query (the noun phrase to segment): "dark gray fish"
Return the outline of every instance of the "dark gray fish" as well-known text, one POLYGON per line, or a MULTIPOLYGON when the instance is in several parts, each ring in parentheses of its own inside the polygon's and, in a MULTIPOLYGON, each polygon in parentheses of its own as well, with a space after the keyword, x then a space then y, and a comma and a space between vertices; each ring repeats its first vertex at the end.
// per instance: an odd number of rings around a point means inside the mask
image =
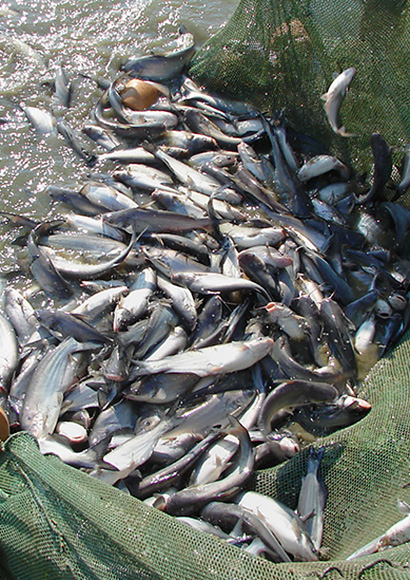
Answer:
POLYGON ((278 200, 281 203, 296 217, 301 218, 307 217, 311 213, 312 209, 310 198, 300 184, 287 165, 280 148, 275 134, 266 118, 262 116, 265 129, 270 141, 271 147, 271 153, 275 170, 278 200))
POLYGON ((351 303, 354 299, 354 293, 348 282, 346 281, 345 276, 339 275, 333 268, 331 264, 318 253, 308 249, 305 249, 301 254, 301 259, 310 278, 311 278, 320 285, 324 285, 339 303, 344 304, 351 303), (314 269, 308 267, 310 263, 314 266, 314 269), (318 273, 315 275, 315 270, 318 273))
POLYGON ((197 236, 187 237, 189 236, 183 236, 179 234, 167 233, 163 232, 161 233, 153 233, 149 235, 152 241, 157 241, 162 245, 175 250, 183 252, 192 256, 205 265, 210 266, 210 251, 206 244, 197 236))
POLYGON ((62 274, 65 278, 75 280, 87 280, 99 277, 109 272, 121 264, 133 248, 136 242, 137 234, 134 232, 131 236, 130 240, 127 246, 111 260, 101 263, 92 265, 88 264, 59 259, 56 257, 48 258, 54 269, 59 273, 61 278, 62 274))
POLYGON ((235 418, 229 415, 229 422, 231 426, 229 433, 239 439, 240 443, 239 455, 236 461, 235 466, 230 473, 220 480, 204 484, 187 487, 174 493, 171 493, 169 497, 159 496, 154 506, 164 510, 168 513, 179 515, 191 514, 198 512, 209 502, 213 500, 227 499, 233 497, 248 479, 251 474, 254 463, 254 459, 252 447, 248 433, 235 418))
POLYGON ((195 43, 193 35, 184 28, 181 27, 179 36, 176 41, 176 46, 175 50, 168 51, 162 54, 157 54, 130 58, 121 68, 132 77, 163 82, 174 78, 181 73, 183 69, 188 63, 195 51, 195 43))
MULTIPOLYGON (((120 142, 115 135, 108 130, 103 128, 98 125, 89 123, 85 123, 82 128, 83 133, 93 140, 98 145, 109 151, 113 151, 113 160, 118 160, 113 150, 120 146, 120 142)), ((98 160, 105 159, 104 154, 103 154, 98 157, 98 160)), ((127 151, 121 149, 124 153, 127 151)))
POLYGON ((395 232, 394 248, 399 252, 403 249, 408 240, 408 236, 410 229, 410 211, 403 206, 389 201, 386 201, 381 204, 382 208, 388 212, 394 222, 395 232))
POLYGON ((161 492, 169 488, 187 472, 192 466, 196 460, 200 457, 213 441, 223 436, 224 431, 219 431, 215 429, 211 432, 182 457, 175 462, 163 468, 159 471, 156 471, 145 477, 139 482, 136 496, 140 499, 144 499, 155 493, 161 492))
POLYGON ((100 213, 102 209, 90 201, 78 191, 71 189, 52 185, 47 187, 47 191, 53 200, 60 201, 70 206, 75 210, 87 215, 94 216, 100 213))
POLYGON ((397 185, 395 194, 390 201, 395 201, 403 195, 407 190, 410 185, 410 147, 406 146, 402 162, 401 177, 400 183, 397 185))
POLYGON ((189 107, 183 112, 183 121, 184 125, 194 132, 207 135, 215 140, 222 149, 232 150, 236 150, 237 146, 243 141, 240 137, 233 137, 226 134, 212 121, 204 114, 197 109, 189 107))
POLYGON ((61 275, 45 252, 38 244, 38 239, 40 235, 49 229, 50 224, 46 223, 41 223, 30 232, 27 243, 27 247, 30 258, 30 263, 29 267, 31 272, 41 288, 47 293, 53 296, 56 296, 62 299, 68 299, 72 294, 72 288, 68 281, 61 275))
POLYGON ((54 87, 54 98, 57 103, 69 109, 71 103, 72 95, 72 85, 64 68, 59 64, 56 69, 54 87))
POLYGON ((38 321, 49 330, 57 333, 65 338, 72 337, 80 343, 87 342, 94 342, 98 344, 112 344, 112 338, 98 331, 76 315, 61 311, 54 311, 42 309, 37 309, 34 313, 38 321))
POLYGON ((384 188, 390 177, 393 167, 392 154, 392 150, 389 146, 384 138, 378 133, 372 133, 370 140, 374 162, 374 166, 371 186, 368 192, 362 196, 358 196, 357 200, 359 204, 365 204, 380 196, 384 188))
POLYGON ((269 442, 269 436, 272 431, 272 426, 278 413, 281 414, 282 409, 292 409, 296 407, 305 406, 313 403, 326 402, 333 400, 337 395, 337 391, 334 386, 321 382, 313 382, 297 380, 287 381, 274 388, 266 398, 261 408, 258 420, 258 424, 259 428, 267 442, 269 442))
POLYGON ((309 432, 317 436, 321 436, 329 434, 338 429, 352 425, 367 415, 371 409, 371 405, 367 401, 345 394, 338 397, 335 401, 318 405, 313 405, 298 409, 294 415, 294 420, 299 423, 309 432))
POLYGON ((208 218, 194 218, 173 212, 162 210, 137 208, 124 209, 117 211, 106 213, 103 218, 106 223, 125 229, 135 228, 137 231, 176 232, 189 231, 195 229, 208 229, 211 225, 211 220, 208 218))
POLYGON ((273 560, 279 562, 289 562, 292 560, 285 551, 276 537, 259 517, 243 508, 234 504, 217 501, 209 503, 201 512, 201 518, 215 525, 221 526, 225 530, 232 529, 240 522, 243 532, 259 538, 263 541, 266 551, 273 560))
POLYGON ((349 328, 349 323, 341 307, 333 300, 329 298, 325 298, 322 302, 320 308, 324 329, 329 337, 328 343, 331 350, 340 362, 346 376, 354 376, 356 372, 356 359, 352 344, 352 337, 349 328))
MULTIPOLYGON (((293 380, 299 380, 329 383, 336 385, 340 383, 344 385, 346 378, 340 369, 337 364, 329 364, 326 366, 312 369, 299 362, 293 357, 289 342, 285 334, 275 340, 272 352, 272 357, 276 364, 276 372, 279 368, 280 374, 279 378, 284 376, 293 380)), ((350 369, 347 375, 352 372, 350 369)))
POLYGON ((170 403, 183 396, 193 388, 198 381, 198 377, 192 373, 161 373, 149 376, 136 381, 129 383, 128 380, 123 390, 124 397, 130 400, 161 404, 170 403))
POLYGON ((89 166, 93 166, 97 160, 97 156, 93 153, 87 150, 85 146, 81 144, 80 136, 76 134, 74 130, 70 127, 66 121, 59 119, 56 124, 58 132, 63 136, 66 142, 81 159, 89 166))

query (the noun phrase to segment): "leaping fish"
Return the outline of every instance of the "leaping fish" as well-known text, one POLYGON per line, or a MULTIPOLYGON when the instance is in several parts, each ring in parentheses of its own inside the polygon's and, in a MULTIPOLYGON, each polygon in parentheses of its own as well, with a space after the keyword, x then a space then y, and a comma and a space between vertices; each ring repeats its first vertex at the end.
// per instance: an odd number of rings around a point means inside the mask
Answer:
POLYGON ((339 126, 339 112, 347 91, 356 74, 356 70, 354 67, 350 67, 338 75, 331 84, 327 92, 320 97, 325 101, 324 106, 329 123, 332 129, 335 133, 344 137, 349 137, 356 136, 355 134, 346 132, 345 126, 339 126))

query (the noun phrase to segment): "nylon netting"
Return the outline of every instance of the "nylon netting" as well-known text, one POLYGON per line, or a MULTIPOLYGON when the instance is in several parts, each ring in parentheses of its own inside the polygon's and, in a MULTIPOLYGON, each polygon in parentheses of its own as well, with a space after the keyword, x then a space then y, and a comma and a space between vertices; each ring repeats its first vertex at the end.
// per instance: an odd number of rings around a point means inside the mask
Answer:
MULTIPOLYGON (((197 531, 117 490, 63 464, 57 457, 41 455, 34 438, 24 432, 10 437, 0 453, 0 578, 37 579, 68 579, 233 580, 299 580, 311 578, 404 580, 410 578, 410 548, 408 544, 351 562, 344 561, 349 554, 386 530, 403 516, 397 511, 397 498, 410 502, 410 367, 410 337, 376 365, 362 385, 359 395, 371 401, 373 411, 360 423, 317 442, 328 447, 320 470, 328 489, 323 546, 325 561, 310 563, 273 564, 197 531)), ((369 168, 369 136, 379 131, 392 146, 401 147, 408 141, 410 125, 410 77, 408 70, 410 51, 410 9, 406 0, 279 0, 242 0, 229 23, 198 52, 189 71, 209 89, 246 99, 266 110, 284 109, 289 122, 324 141, 357 168, 369 168), (354 65, 358 72, 340 113, 348 130, 360 136, 348 139, 337 136, 329 129, 320 97, 332 81, 332 74, 354 65)), ((253 488, 273 496, 294 508, 306 463, 306 451, 278 468, 255 473, 253 488)))
MULTIPOLYGON (((351 562, 343 561, 355 549, 371 540, 403 517, 397 510, 397 499, 410 500, 410 430, 409 369, 410 343, 408 335, 406 340, 375 366, 363 384, 361 392, 373 405, 371 413, 359 423, 316 442, 327 446, 321 472, 328 490, 323 547, 326 562, 275 564, 248 554, 239 548, 194 530, 173 518, 108 485, 64 464, 54 456, 41 456, 34 438, 26 433, 14 434, 4 445, 0 457, 0 529, 1 563, 11 579, 102 579, 199 580, 224 579, 248 580, 326 578, 364 579, 369 578, 396 579, 409 578, 410 548, 408 544, 351 562)), ((253 485, 256 490, 273 495, 291 507, 295 507, 306 460, 306 451, 278 468, 256 472, 253 485)))
POLYGON ((250 100, 260 108, 272 111, 283 108, 289 122, 300 129, 320 139, 358 167, 369 171, 370 152, 369 139, 373 132, 380 132, 388 143, 397 148, 397 154, 410 137, 410 82, 408 72, 410 52, 410 9, 407 0, 242 0, 228 23, 203 46, 193 59, 189 73, 211 90, 250 100), (333 75, 352 66, 356 68, 356 76, 341 111, 342 120, 349 131, 358 137, 344 138, 333 133, 326 119, 321 95, 326 92, 333 79, 333 75))

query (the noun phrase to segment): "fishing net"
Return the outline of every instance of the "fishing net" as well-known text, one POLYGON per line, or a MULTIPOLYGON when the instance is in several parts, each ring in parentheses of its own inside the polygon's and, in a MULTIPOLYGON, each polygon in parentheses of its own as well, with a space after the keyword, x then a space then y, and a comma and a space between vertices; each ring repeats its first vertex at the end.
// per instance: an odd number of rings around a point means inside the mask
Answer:
MULTIPOLYGON (((42 456, 32 435, 21 432, 10 437, 0 451, 0 579, 66 579, 233 580, 300 580, 309 578, 352 579, 409 579, 410 545, 406 544, 348 563, 344 558, 403 518, 397 510, 397 499, 410 502, 410 367, 410 336, 374 366, 357 394, 372 403, 372 412, 359 423, 316 442, 327 447, 320 471, 328 490, 321 562, 276 564, 251 555, 212 536, 197 532, 179 521, 63 463, 54 456, 42 456)), ((199 51, 189 71, 210 89, 251 100, 262 109, 284 109, 289 122, 324 140, 355 165, 368 162, 369 138, 372 132, 381 132, 390 145, 404 146, 410 130, 410 98, 408 68, 410 45, 409 5, 404 0, 279 0, 242 0, 228 24, 199 51), (332 82, 332 74, 354 65, 358 72, 342 110, 344 124, 358 137, 344 138, 334 134, 328 126, 320 96, 332 82)), ((251 485, 256 491, 269 494, 295 509, 307 457, 306 449, 282 466, 257 472, 251 485)))
POLYGON ((225 27, 208 41, 195 56, 189 74, 205 84, 208 89, 246 99, 269 111, 283 109, 290 123, 321 140, 359 168, 369 171, 369 137, 374 132, 380 132, 388 143, 396 148, 396 153, 408 142, 410 131, 410 82, 408 74, 408 65, 410 53, 410 4, 405 0, 241 0, 237 9, 225 27), (350 67, 356 67, 356 75, 342 106, 341 117, 349 133, 355 133, 356 137, 345 138, 333 133, 327 121, 321 96, 326 92, 336 74, 350 67))
MULTIPOLYGON (((327 446, 320 472, 328 488, 323 545, 324 561, 312 563, 275 564, 253 556, 210 535, 195 531, 185 524, 65 464, 53 455, 43 456, 39 451, 35 439, 27 433, 14 434, 4 445, 0 457, 0 561, 11 579, 83 579, 212 580, 245 580, 327 578, 364 579, 368 578, 397 579, 409 578, 410 548, 408 544, 350 562, 343 561, 354 550, 382 533, 401 518, 396 505, 397 499, 410 500, 410 431, 409 370, 410 343, 407 339, 375 366, 362 386, 361 394, 373 404, 372 412, 358 424, 316 442, 327 446)), ((255 490, 273 495, 291 507, 295 507, 306 463, 306 452, 302 452, 280 467, 256 472, 253 484, 255 490)))

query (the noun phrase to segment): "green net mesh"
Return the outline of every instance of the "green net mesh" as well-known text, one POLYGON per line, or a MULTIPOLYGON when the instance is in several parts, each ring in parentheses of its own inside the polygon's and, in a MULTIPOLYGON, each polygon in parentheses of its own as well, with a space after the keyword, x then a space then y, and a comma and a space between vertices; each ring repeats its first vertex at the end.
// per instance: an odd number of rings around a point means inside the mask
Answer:
MULTIPOLYGON (((410 502, 410 367, 410 336, 375 366, 357 394, 372 402, 372 412, 359 423, 317 442, 327 448, 320 472, 328 489, 323 546, 324 562, 276 564, 252 556, 214 537, 199 532, 124 493, 63 464, 57 457, 40 455, 35 439, 23 432, 10 437, 0 452, 0 578, 37 579, 147 579, 244 580, 329 578, 334 579, 410 579, 410 548, 408 544, 351 562, 344 562, 348 555, 383 532, 402 517, 396 508, 398 498, 410 502)), ((410 78, 408 71, 410 51, 410 9, 406 0, 242 0, 228 24, 197 53, 189 73, 212 90, 244 98, 266 110, 284 109, 290 123, 325 141, 354 166, 368 168, 370 134, 379 131, 391 145, 401 148, 408 139, 410 124, 410 78), (332 74, 354 65, 358 72, 341 112, 346 128, 359 137, 345 138, 335 135, 329 127, 320 97, 332 82, 332 74)), ((306 450, 278 468, 256 472, 253 483, 254 490, 272 495, 294 509, 306 464, 306 450)))
POLYGON ((190 75, 205 84, 208 89, 247 99, 266 110, 283 109, 290 123, 328 144, 359 168, 368 170, 370 161, 369 138, 373 132, 380 132, 389 144, 400 149, 408 141, 410 132, 410 82, 408 74, 408 65, 410 53, 410 6, 406 0, 241 0, 237 9, 225 27, 208 41, 196 55, 190 68, 190 75), (357 137, 345 138, 333 133, 327 121, 321 97, 327 90, 333 79, 333 75, 353 66, 357 72, 349 93, 342 106, 341 117, 349 132, 357 134, 357 137))
MULTIPOLYGON (((326 562, 277 564, 253 556, 218 539, 196 531, 173 518, 108 485, 64 464, 54 456, 41 456, 34 438, 25 432, 11 436, 0 453, 0 560, 9 578, 27 579, 144 579, 157 580, 190 579, 194 580, 227 579, 244 580, 328 578, 364 579, 368 578, 399 579, 410 578, 410 548, 408 544, 350 562, 343 561, 351 553, 380 534, 402 518, 397 509, 397 499, 410 500, 410 432, 409 369, 410 341, 408 336, 391 354, 376 365, 363 384, 361 395, 366 396, 373 406, 371 413, 360 422, 318 442, 328 447, 320 470, 328 490, 323 545, 326 562)), ((276 469, 260 471, 254 476, 254 489, 272 495, 294 508, 306 463, 306 451, 276 469)))

